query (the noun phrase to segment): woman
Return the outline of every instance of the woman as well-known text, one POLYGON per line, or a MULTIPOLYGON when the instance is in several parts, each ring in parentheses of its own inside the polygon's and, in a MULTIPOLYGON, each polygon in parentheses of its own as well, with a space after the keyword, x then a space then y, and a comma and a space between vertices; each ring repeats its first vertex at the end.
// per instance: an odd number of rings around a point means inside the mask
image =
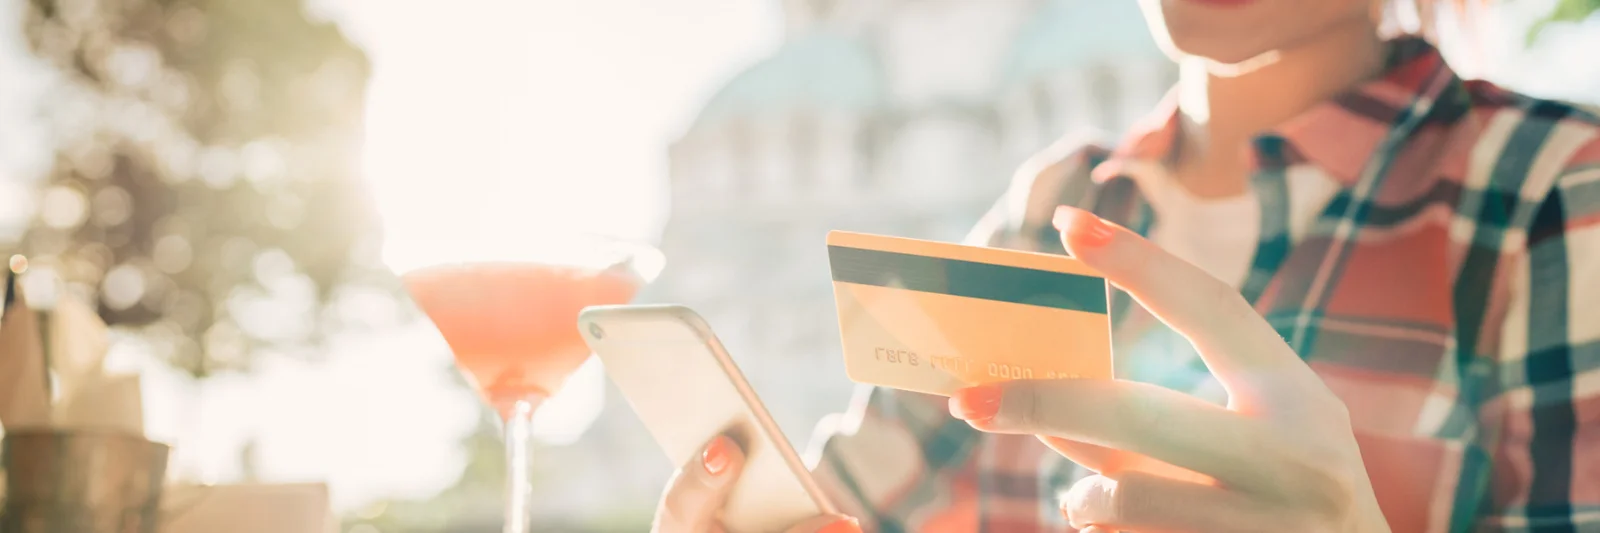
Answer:
MULTIPOLYGON (((1531 99, 1455 75, 1432 46, 1417 38, 1380 39, 1383 4, 1367 0, 1146 0, 1141 3, 1157 37, 1180 64, 1180 83, 1166 102, 1114 149, 1058 146, 1027 165, 973 237, 984 245, 1073 254, 1113 281, 1120 381, 1028 381, 968 389, 946 399, 872 389, 822 439, 816 473, 852 518, 818 517, 795 531, 1014 531, 1083 529, 1097 531, 1571 531, 1600 529, 1600 117, 1564 104, 1531 99)), ((706 531, 741 462, 737 448, 723 437, 709 444, 701 464, 684 466, 662 499, 657 531, 706 531)))

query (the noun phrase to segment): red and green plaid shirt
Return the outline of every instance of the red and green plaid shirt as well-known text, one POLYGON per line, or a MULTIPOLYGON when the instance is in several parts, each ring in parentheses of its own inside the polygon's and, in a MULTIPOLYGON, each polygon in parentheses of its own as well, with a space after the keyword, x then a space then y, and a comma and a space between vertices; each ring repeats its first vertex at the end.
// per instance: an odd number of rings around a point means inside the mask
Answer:
MULTIPOLYGON (((1376 493, 1394 531, 1600 531, 1600 116, 1570 105, 1520 96, 1487 83, 1460 79, 1431 45, 1411 39, 1395 41, 1386 75, 1312 109, 1256 139, 1253 186, 1262 205, 1260 241, 1241 291, 1348 405, 1376 493), (1297 173, 1320 173, 1340 188, 1316 213, 1292 213, 1288 195, 1297 173), (1310 221, 1291 230, 1290 220, 1310 221)), ((866 527, 880 531, 1071 531, 1058 510, 1058 495, 1084 472, 1031 437, 984 434, 947 415, 944 399, 868 387, 846 414, 825 420, 812 451, 817 476, 866 527)), ((1133 165, 1163 160, 1174 137, 1176 111, 1171 98, 1114 150, 1064 145, 1030 163, 974 234, 974 242, 991 246, 1062 252, 1049 218, 1056 204, 1078 205, 1142 233, 1159 223, 1128 171, 1133 165)), ((1171 355, 1172 334, 1120 292, 1112 293, 1119 374, 1160 345, 1165 368, 1153 381, 1206 396, 1216 389, 1199 358, 1171 355)))

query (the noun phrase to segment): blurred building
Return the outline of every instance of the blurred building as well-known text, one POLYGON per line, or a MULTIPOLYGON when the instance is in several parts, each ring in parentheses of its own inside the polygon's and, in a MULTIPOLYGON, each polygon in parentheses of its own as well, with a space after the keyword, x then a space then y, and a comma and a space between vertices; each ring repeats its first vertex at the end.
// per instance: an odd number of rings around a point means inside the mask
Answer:
MULTIPOLYGON (((772 55, 742 71, 716 93, 670 150, 671 216, 661 243, 669 265, 645 299, 689 305, 707 317, 793 443, 803 447, 820 417, 843 408, 853 388, 843 372, 824 244, 826 231, 844 229, 943 240, 959 240, 1005 188, 1014 167, 1030 154, 1069 132, 1093 130, 1114 135, 1158 100, 1175 77, 1171 65, 1159 54, 1133 2, 1098 0, 783 0, 786 39, 772 55)), ((551 512, 582 512, 570 506, 652 503, 670 469, 628 408, 611 393, 606 413, 584 439, 585 449, 556 451, 581 465, 593 487, 563 485, 561 502, 550 501, 551 512)))

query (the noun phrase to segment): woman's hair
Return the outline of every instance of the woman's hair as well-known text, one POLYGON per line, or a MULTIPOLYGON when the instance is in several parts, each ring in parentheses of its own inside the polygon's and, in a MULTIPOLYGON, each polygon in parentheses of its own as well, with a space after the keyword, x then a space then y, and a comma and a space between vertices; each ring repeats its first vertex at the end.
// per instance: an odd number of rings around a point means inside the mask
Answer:
POLYGON ((1381 0, 1383 5, 1382 12, 1383 29, 1389 36, 1414 35, 1437 40, 1440 27, 1444 25, 1458 25, 1463 32, 1474 33, 1482 8, 1486 7, 1490 0, 1381 0))
POLYGON ((1485 10, 1492 0, 1377 0, 1382 2, 1381 30, 1386 38, 1414 35, 1459 52, 1452 62, 1455 66, 1470 72, 1486 63, 1485 36, 1483 32, 1490 30, 1483 20, 1485 10))

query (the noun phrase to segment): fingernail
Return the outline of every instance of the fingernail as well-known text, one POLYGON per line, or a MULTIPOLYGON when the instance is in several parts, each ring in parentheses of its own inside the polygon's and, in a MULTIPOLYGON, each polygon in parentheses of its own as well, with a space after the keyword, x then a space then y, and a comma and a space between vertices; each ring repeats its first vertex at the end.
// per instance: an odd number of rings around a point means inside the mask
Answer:
POLYGON ((997 414, 1000 407, 1002 392, 998 386, 992 385, 981 386, 959 389, 950 397, 949 406, 952 416, 963 420, 974 421, 986 420, 992 418, 997 414))
POLYGON ((714 476, 719 475, 727 469, 731 460, 728 448, 729 445, 727 437, 718 437, 709 444, 703 453, 702 459, 704 467, 708 473, 714 476))
POLYGON ((1053 215, 1052 224, 1068 239, 1077 245, 1092 247, 1099 247, 1108 243, 1114 234, 1114 230, 1103 219, 1086 211, 1065 206, 1059 206, 1053 215))
POLYGON ((817 530, 817 533, 860 533, 863 531, 860 526, 858 520, 852 517, 846 517, 831 523, 817 530))

